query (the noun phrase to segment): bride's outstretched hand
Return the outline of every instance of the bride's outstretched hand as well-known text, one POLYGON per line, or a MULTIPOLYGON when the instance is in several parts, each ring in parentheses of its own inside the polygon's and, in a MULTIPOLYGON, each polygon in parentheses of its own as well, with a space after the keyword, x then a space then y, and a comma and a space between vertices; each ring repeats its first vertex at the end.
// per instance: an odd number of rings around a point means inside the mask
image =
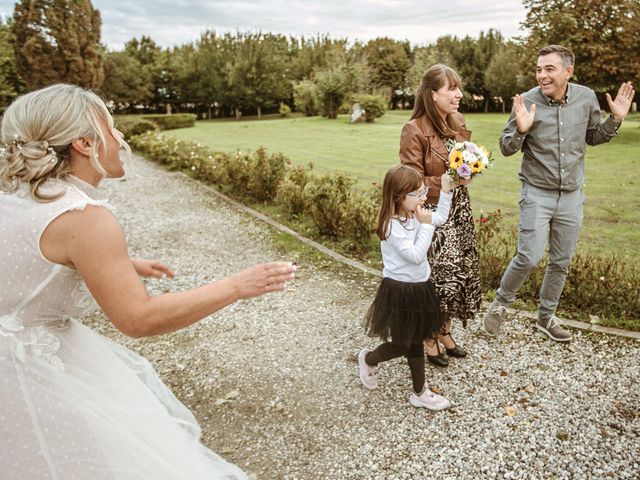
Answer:
POLYGON ((158 261, 144 259, 132 258, 131 260, 138 275, 146 277, 160 278, 167 277, 173 278, 176 274, 168 266, 158 261))
POLYGON ((297 266, 287 262, 271 262, 269 263, 259 264, 241 271, 230 277, 234 284, 238 292, 240 298, 249 298, 258 296, 270 292, 283 291, 286 286, 286 282, 294 279, 297 266))

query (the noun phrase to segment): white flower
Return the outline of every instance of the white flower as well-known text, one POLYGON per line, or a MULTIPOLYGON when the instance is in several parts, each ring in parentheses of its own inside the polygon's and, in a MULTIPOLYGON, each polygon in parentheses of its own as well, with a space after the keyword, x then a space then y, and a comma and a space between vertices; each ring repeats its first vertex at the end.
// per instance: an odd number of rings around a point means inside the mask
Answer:
POLYGON ((468 164, 472 163, 476 161, 476 156, 470 152, 466 150, 462 152, 464 162, 468 164))

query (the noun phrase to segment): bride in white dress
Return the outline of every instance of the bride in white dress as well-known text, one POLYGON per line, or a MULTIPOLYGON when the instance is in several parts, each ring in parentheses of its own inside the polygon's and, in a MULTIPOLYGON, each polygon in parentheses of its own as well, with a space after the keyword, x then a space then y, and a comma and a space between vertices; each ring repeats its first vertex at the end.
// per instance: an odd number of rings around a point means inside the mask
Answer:
POLYGON ((93 93, 72 85, 55 85, 20 97, 4 112, 2 135, 6 148, 0 159, 0 468, 2 478, 38 480, 136 479, 190 479, 245 478, 242 472, 199 443, 200 429, 192 413, 174 397, 145 359, 80 324, 75 317, 88 312, 96 302, 119 331, 136 338, 176 331, 242 298, 283 290, 286 282, 294 277, 295 266, 285 263, 260 264, 209 285, 183 292, 149 296, 138 276, 173 276, 173 272, 160 262, 129 258, 122 229, 95 187, 103 177, 120 177, 125 173, 119 154, 122 149, 129 151, 103 102, 93 93))

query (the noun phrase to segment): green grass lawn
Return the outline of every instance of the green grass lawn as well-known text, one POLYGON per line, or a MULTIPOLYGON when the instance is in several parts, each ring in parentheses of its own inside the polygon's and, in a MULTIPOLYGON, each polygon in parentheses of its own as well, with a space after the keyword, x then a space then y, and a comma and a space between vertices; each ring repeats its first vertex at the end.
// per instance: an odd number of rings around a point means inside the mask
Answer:
MULTIPOLYGON (((186 140, 198 142, 216 151, 253 150, 263 145, 268 151, 285 153, 294 163, 305 164, 312 162, 317 172, 342 171, 358 179, 361 185, 381 181, 386 170, 398 162, 398 146, 401 129, 409 117, 410 111, 390 111, 373 124, 349 124, 345 115, 333 120, 316 117, 237 121, 233 120, 200 121, 193 128, 167 131, 162 133, 186 140)), ((636 115, 624 122, 618 135, 611 143, 588 148, 585 189, 587 198, 584 226, 578 249, 584 252, 617 254, 638 265, 640 258, 640 169, 640 118, 636 115)), ((517 223, 517 204, 520 185, 517 176, 521 158, 519 154, 509 157, 501 156, 497 143, 507 118, 504 114, 467 114, 467 125, 473 132, 472 139, 492 150, 496 161, 493 169, 474 181, 470 188, 475 214, 501 208, 509 224, 517 223)))

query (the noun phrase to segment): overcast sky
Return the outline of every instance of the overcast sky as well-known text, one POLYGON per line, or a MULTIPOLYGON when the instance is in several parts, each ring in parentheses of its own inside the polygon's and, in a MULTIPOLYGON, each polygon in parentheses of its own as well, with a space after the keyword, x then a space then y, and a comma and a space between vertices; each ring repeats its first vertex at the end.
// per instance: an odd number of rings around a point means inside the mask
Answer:
MULTIPOLYGON (((521 0, 426 0, 420 1, 406 0, 191 0, 93 0, 93 5, 100 10, 102 18, 102 41, 114 50, 121 49, 126 41, 135 36, 147 35, 165 48, 195 41, 206 28, 217 32, 236 31, 260 31, 297 35, 328 34, 332 37, 365 40, 385 36, 400 40, 409 40, 413 45, 430 43, 440 36, 450 34, 461 37, 466 35, 477 36, 481 30, 498 29, 506 38, 521 35, 520 24, 525 18, 525 10, 521 0)), ((0 14, 5 18, 13 13, 14 1, 0 0, 0 14)))

